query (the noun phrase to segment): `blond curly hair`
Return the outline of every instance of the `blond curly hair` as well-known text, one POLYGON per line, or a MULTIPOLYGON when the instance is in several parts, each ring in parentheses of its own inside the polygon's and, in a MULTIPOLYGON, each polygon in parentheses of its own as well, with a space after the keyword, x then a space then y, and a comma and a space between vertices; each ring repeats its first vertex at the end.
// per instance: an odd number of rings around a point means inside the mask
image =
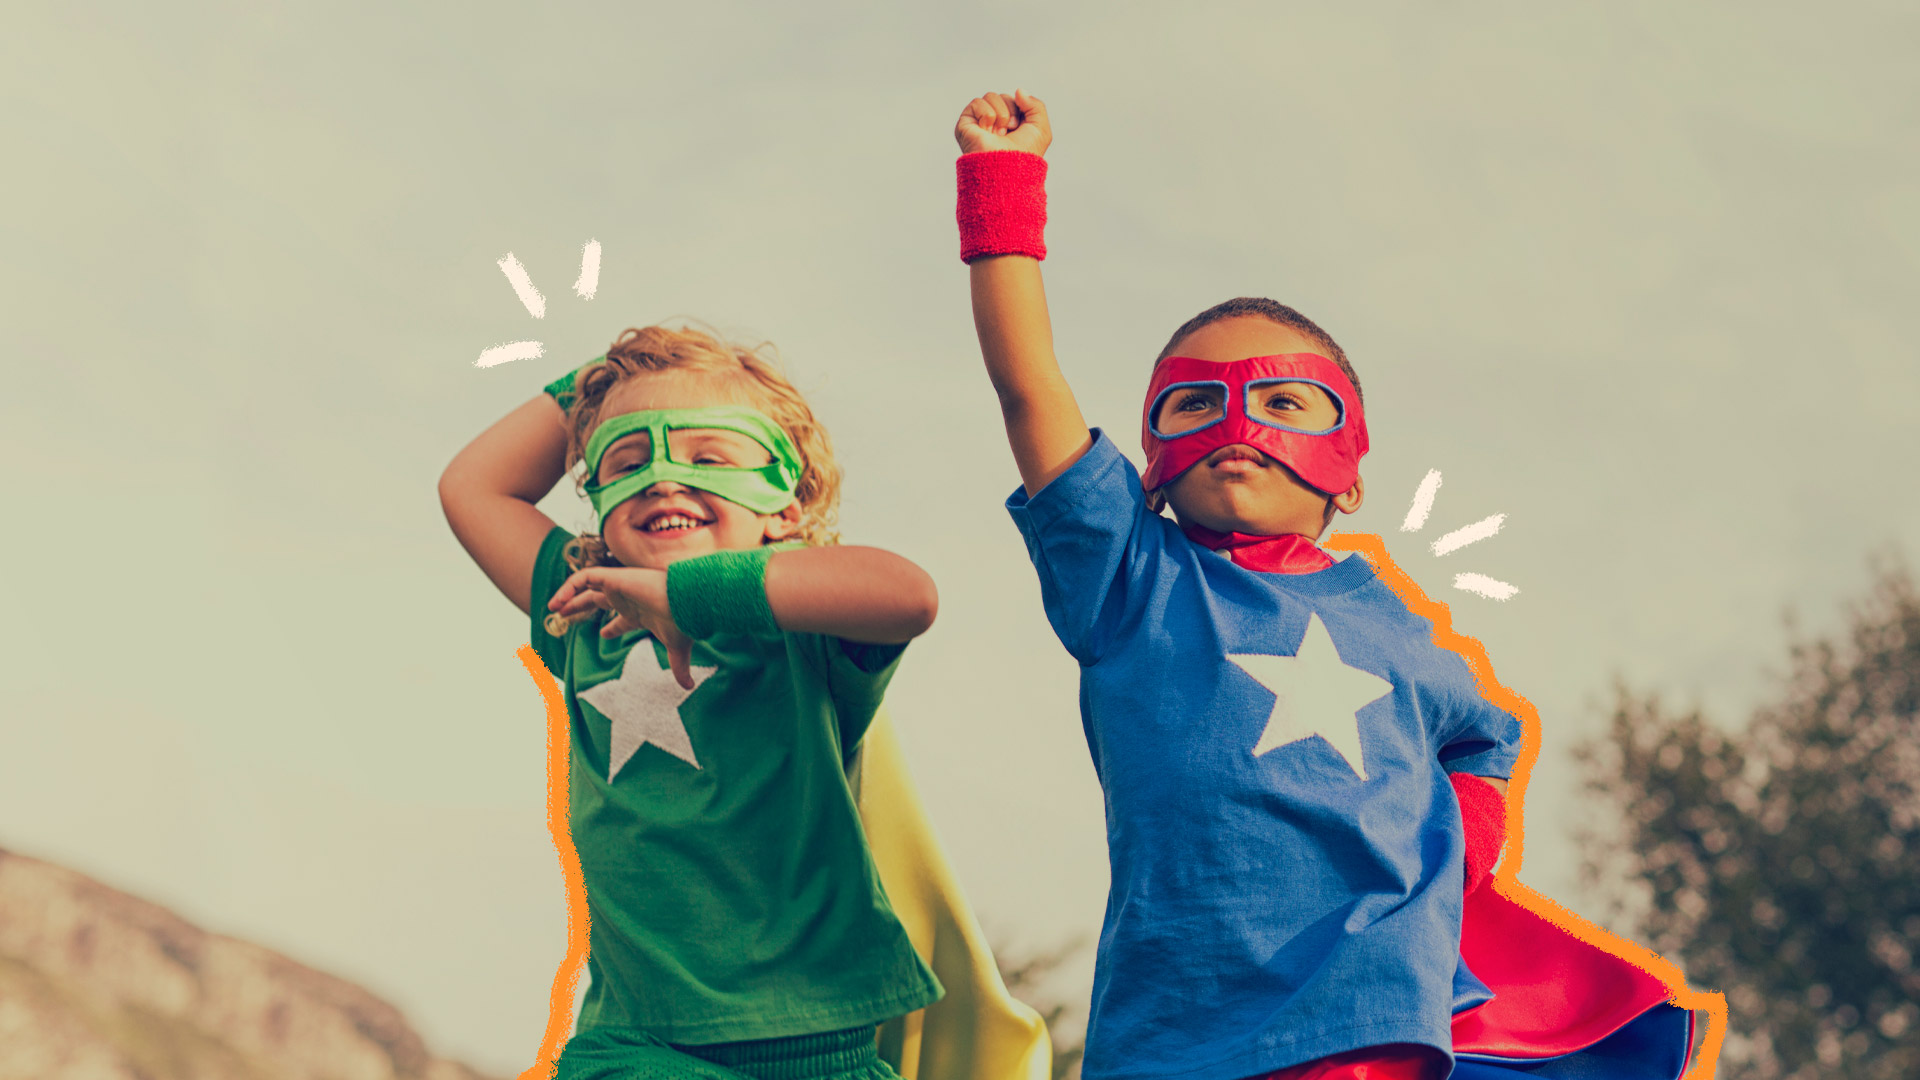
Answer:
MULTIPOLYGON (((801 473, 794 492, 801 514, 795 537, 813 546, 839 543, 836 525, 841 476, 827 433, 797 388, 785 376, 769 342, 747 347, 693 323, 679 327, 655 326, 626 330, 610 347, 605 357, 577 372, 566 416, 568 435, 567 464, 570 471, 584 462, 585 446, 599 424, 606 395, 623 382, 667 370, 699 371, 738 378, 752 403, 776 422, 792 440, 800 455, 801 473)), ((566 549, 566 558, 573 570, 618 563, 598 534, 576 536, 566 549)), ((582 492, 591 478, 577 471, 576 484, 582 492)))

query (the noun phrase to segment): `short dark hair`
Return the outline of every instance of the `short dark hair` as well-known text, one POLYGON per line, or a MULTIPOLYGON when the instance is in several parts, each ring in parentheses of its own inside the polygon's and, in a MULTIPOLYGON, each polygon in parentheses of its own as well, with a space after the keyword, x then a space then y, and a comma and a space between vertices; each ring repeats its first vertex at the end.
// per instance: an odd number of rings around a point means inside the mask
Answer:
POLYGON ((1155 363, 1172 355, 1175 346, 1189 335, 1210 324, 1227 319, 1246 316, 1259 317, 1296 330, 1324 347, 1352 384, 1364 407, 1364 394, 1358 376, 1340 345, 1323 329, 1296 309, 1267 298, 1257 297, 1239 297, 1212 306, 1181 325, 1170 338, 1155 363))

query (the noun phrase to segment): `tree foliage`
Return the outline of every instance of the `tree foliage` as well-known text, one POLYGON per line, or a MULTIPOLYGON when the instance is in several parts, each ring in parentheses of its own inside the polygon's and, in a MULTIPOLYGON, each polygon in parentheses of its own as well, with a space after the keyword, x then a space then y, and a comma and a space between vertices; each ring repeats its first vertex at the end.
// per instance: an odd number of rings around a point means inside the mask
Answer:
POLYGON ((1920 946, 1920 596, 1903 566, 1884 565, 1838 635, 1794 644, 1786 677, 1742 732, 1728 733, 1696 712, 1669 711, 1657 698, 1620 686, 1609 732, 1577 751, 1611 828, 1587 832, 1587 879, 1605 891, 1657 951, 1682 965, 1694 985, 1726 992, 1733 1022, 1719 1073, 1730 1080, 1827 1077, 1872 1080, 1920 1077, 1920 974, 1913 955, 1920 946))

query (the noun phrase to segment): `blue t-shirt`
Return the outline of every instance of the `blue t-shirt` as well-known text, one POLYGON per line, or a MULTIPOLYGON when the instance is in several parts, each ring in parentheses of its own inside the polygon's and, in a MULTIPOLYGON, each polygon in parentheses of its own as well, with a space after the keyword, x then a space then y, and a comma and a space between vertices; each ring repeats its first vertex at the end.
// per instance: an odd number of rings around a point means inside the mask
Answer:
POLYGON ((1089 453, 1031 499, 1018 490, 1007 503, 1039 573, 1046 613, 1061 642, 1081 665, 1082 722, 1105 798, 1112 883, 1098 950, 1084 1069, 1087 1080, 1142 1077, 1235 1080, 1345 1051, 1388 1043, 1421 1043, 1450 1052, 1450 1015, 1490 996, 1459 960, 1464 835, 1448 772, 1507 777, 1520 749, 1521 724, 1482 698, 1462 658, 1433 644, 1431 622, 1410 612, 1359 557, 1302 576, 1252 572, 1187 539, 1174 522, 1149 510, 1132 466, 1098 430, 1089 453))

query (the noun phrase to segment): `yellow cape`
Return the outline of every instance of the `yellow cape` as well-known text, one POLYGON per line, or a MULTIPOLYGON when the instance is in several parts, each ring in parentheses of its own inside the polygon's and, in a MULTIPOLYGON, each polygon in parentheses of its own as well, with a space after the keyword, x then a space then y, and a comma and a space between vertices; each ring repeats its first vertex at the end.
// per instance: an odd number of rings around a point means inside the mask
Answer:
POLYGON ((860 755, 858 805, 877 870, 893 907, 917 951, 947 991, 940 1002, 882 1025, 879 1037, 880 1053, 907 1080, 1050 1080, 1052 1057, 1048 1032, 1039 1014, 1007 992, 980 928, 939 845, 912 781, 890 720, 882 710, 864 736, 860 755))

